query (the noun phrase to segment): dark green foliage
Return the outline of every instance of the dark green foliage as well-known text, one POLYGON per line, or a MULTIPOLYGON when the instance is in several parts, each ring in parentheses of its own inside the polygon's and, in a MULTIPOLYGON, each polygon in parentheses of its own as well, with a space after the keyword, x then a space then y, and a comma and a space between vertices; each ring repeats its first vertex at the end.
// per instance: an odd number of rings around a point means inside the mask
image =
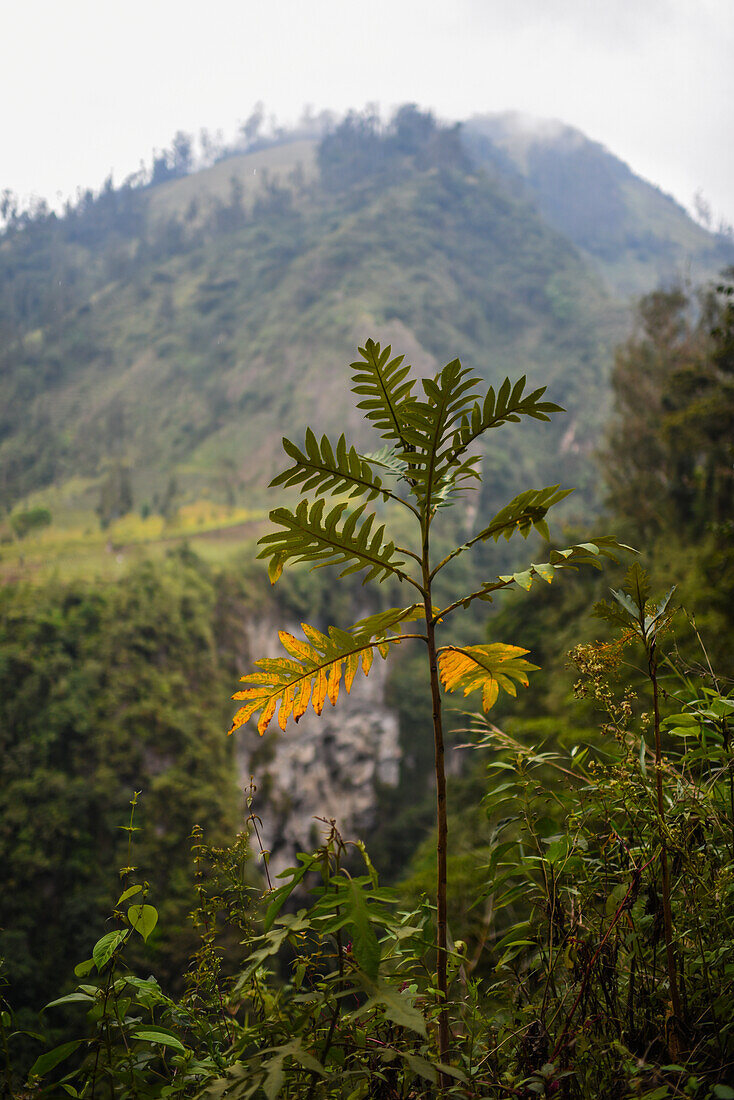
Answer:
POLYGON ((31 532, 36 531, 50 525, 52 521, 51 512, 46 508, 40 507, 15 512, 10 519, 10 525, 18 538, 22 538, 31 532))
POLYGON ((176 974, 185 948, 178 933, 188 908, 186 839, 195 820, 210 824, 214 836, 225 835, 232 825, 236 799, 232 759, 221 733, 227 722, 226 697, 231 665, 217 643, 221 634, 218 584, 195 559, 182 553, 157 566, 146 565, 131 573, 124 583, 107 587, 55 584, 44 589, 7 586, 0 591, 0 954, 5 958, 14 1004, 35 1004, 69 975, 69 959, 80 956, 89 940, 89 927, 109 903, 123 839, 118 826, 132 789, 143 789, 145 838, 136 851, 143 874, 155 872, 165 897, 166 933, 155 941, 161 974, 176 974))
MULTIPOLYGON (((671 1018, 662 929, 660 826, 649 732, 650 685, 642 676, 636 692, 618 689, 615 680, 629 640, 628 631, 612 644, 578 647, 573 655, 579 677, 576 690, 601 711, 598 747, 577 743, 569 753, 534 745, 477 721, 478 751, 491 750, 483 812, 476 781, 462 781, 464 804, 452 814, 451 879, 465 891, 451 906, 453 936, 449 968, 452 1067, 437 1063, 434 998, 432 909, 424 902, 402 905, 382 887, 362 843, 346 844, 331 824, 318 851, 302 855, 259 900, 247 867, 251 843, 257 847, 257 817, 230 849, 210 849, 195 829, 198 945, 188 968, 185 995, 174 1000, 149 972, 158 911, 148 886, 128 886, 117 901, 115 926, 89 948, 92 957, 77 967, 78 989, 47 1006, 45 1018, 73 1020, 72 1039, 22 1058, 10 1011, 4 1011, 0 1026, 8 1060, 9 1096, 18 1095, 29 1066, 51 1096, 66 1084, 87 1096, 181 1096, 321 1100, 343 1097, 491 1097, 559 1095, 575 1100, 592 1097, 726 1099, 734 1039, 731 1021, 734 924, 731 726, 734 698, 712 670, 699 676, 667 666, 664 713, 666 842, 674 856, 671 880, 676 976, 685 992, 680 1018, 671 1018), (129 966, 138 953, 146 979, 129 966)), ((640 575, 629 584, 643 596, 640 575)))

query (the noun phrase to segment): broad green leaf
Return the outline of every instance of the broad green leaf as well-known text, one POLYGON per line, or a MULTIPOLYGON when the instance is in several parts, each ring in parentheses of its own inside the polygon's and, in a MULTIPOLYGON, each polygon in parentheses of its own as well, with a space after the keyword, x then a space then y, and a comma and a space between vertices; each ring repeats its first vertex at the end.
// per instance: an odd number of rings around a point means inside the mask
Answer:
POLYGON ((94 960, 90 958, 90 959, 81 962, 74 967, 74 975, 80 978, 87 976, 90 973, 94 966, 94 960))
POLYGON ((185 1054, 185 1048, 182 1042, 175 1034, 168 1030, 154 1025, 144 1025, 137 1028, 131 1032, 132 1038, 162 1045, 179 1051, 185 1054))
POLYGON ((276 1100, 281 1091, 285 1082, 285 1076, 283 1066, 285 1056, 280 1053, 266 1063, 266 1076, 262 1086, 268 1100, 276 1100))
POLYGON ((49 1008, 72 1003, 85 1003, 88 1005, 94 1003, 94 997, 87 993, 81 992, 74 992, 56 999, 44 1006, 44 1011, 49 1008))
POLYGON ((349 897, 349 907, 344 916, 348 916, 352 932, 352 951, 358 964, 371 980, 376 981, 379 969, 380 957, 380 948, 374 928, 370 920, 367 906, 362 892, 352 879, 348 886, 349 897))
POLYGON ((139 933, 146 943, 158 921, 158 912, 154 906, 147 904, 136 904, 129 907, 127 911, 127 916, 132 928, 139 933))
POLYGON ((120 896, 117 901, 117 906, 121 905, 122 903, 130 898, 144 889, 142 885, 133 885, 126 889, 120 896))
POLYGON ((413 1073, 424 1078, 433 1084, 437 1084, 438 1076, 436 1068, 429 1062, 421 1056, 413 1054, 407 1051, 400 1051, 401 1056, 405 1059, 413 1073))
POLYGON ((30 1077, 36 1076, 41 1077, 70 1056, 81 1044, 85 1040, 75 1040, 60 1045, 38 1057, 33 1064, 29 1072, 30 1077))
POLYGON ((424 1016, 414 1007, 411 994, 406 990, 400 993, 394 986, 381 982, 374 985, 370 982, 366 989, 370 995, 364 1005, 353 1015, 352 1019, 357 1019, 368 1013, 376 1006, 381 1006, 387 1018, 397 1025, 408 1029, 426 1037, 426 1028, 424 1016))
POLYGON ((124 941, 127 934, 125 930, 115 930, 100 938, 93 948, 93 959, 98 970, 101 970, 113 956, 117 949, 124 941))

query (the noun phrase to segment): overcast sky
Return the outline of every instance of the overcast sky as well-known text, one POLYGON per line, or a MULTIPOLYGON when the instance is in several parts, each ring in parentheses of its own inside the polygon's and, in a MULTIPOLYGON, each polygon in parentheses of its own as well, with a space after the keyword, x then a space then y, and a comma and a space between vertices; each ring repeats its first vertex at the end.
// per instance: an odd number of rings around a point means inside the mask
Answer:
POLYGON ((32 192, 54 202, 81 187, 98 187, 111 171, 118 183, 155 149, 167 146, 176 130, 222 129, 229 138, 259 99, 283 124, 297 119, 304 105, 341 111, 376 101, 385 112, 401 102, 415 102, 449 119, 512 109, 571 123, 627 161, 633 169, 690 207, 699 188, 718 216, 734 223, 734 0, 441 0, 195 0, 2 0, 0 184, 27 198, 32 192))

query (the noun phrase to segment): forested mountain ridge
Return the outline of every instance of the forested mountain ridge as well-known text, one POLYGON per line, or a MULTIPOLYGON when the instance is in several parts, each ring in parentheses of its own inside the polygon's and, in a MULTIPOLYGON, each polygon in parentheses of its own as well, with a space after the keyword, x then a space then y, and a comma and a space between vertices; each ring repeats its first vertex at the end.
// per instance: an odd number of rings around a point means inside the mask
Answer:
POLYGON ((419 370, 458 355, 494 382, 512 371, 546 383, 571 413, 529 451, 518 443, 525 476, 546 467, 550 478, 585 478, 574 456, 587 450, 600 425, 612 346, 625 330, 625 312, 573 241, 553 227, 503 164, 500 147, 477 168, 475 130, 440 126, 413 108, 403 108, 387 130, 366 116, 351 116, 323 141, 296 140, 232 157, 196 174, 180 173, 143 187, 106 188, 99 196, 88 195, 62 218, 46 213, 10 224, 0 242, 0 500, 8 508, 44 488, 55 515, 61 507, 56 490, 65 485, 73 506, 105 512, 102 498, 124 482, 124 499, 110 510, 159 509, 174 478, 180 500, 206 495, 256 503, 275 467, 282 431, 297 435, 311 419, 331 432, 340 430, 347 414, 340 383, 355 346, 371 333, 407 352, 419 370))

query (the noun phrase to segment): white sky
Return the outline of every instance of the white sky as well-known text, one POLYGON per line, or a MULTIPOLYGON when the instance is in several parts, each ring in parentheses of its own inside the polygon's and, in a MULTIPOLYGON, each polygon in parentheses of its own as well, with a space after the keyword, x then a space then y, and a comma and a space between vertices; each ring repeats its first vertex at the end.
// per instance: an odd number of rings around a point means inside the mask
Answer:
POLYGON ((222 129, 228 139, 259 99, 283 124, 297 120, 304 105, 341 111, 377 101, 384 112, 402 102, 415 102, 447 119, 512 109, 573 124, 628 162, 633 169, 690 207, 695 190, 701 189, 716 215, 734 223, 734 0, 441 0, 185 0, 0 0, 1 66, 0 192, 5 186, 27 198, 32 192, 54 202, 81 187, 99 187, 111 170, 118 183, 155 149, 167 146, 176 130, 222 129))

